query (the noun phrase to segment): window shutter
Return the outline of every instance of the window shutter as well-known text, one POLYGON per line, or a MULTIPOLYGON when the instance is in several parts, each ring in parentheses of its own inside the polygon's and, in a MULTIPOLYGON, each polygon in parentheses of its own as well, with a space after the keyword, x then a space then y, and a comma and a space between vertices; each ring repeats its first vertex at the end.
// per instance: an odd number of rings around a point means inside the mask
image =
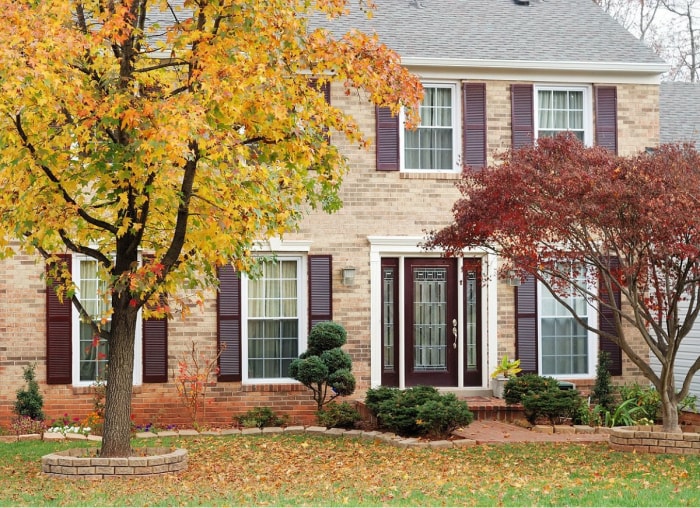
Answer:
POLYGON ((524 84, 512 84, 511 87, 512 143, 512 147, 516 149, 534 144, 534 123, 533 100, 533 86, 524 84))
POLYGON ((321 85, 318 84, 318 78, 310 78, 308 81, 309 86, 316 89, 321 91, 326 101, 329 105, 331 103, 330 86, 330 82, 326 81, 321 85))
POLYGON ((516 354, 518 359, 520 359, 520 367, 527 373, 538 373, 538 348, 537 325, 537 281, 532 275, 528 275, 521 285, 516 288, 515 302, 516 308, 516 354))
MULTIPOLYGON (((620 347, 611 340, 600 336, 599 343, 600 350, 608 352, 610 356, 610 365, 609 370, 611 375, 618 376, 622 375, 622 352, 620 347)), ((615 323, 615 312, 611 308, 601 305, 599 311, 599 329, 614 336, 617 336, 617 329, 615 323)), ((612 298, 617 309, 621 309, 621 295, 619 289, 613 288, 612 298)), ((608 292, 604 290, 602 284, 599 284, 600 298, 602 302, 607 303, 611 301, 608 292)), ((619 259, 616 257, 611 257, 608 262, 612 270, 619 268, 619 259)))
POLYGON ((308 257, 309 277, 309 328, 320 322, 332 320, 332 256, 328 255, 311 255, 308 257))
POLYGON ((399 125, 398 116, 392 116, 391 112, 389 108, 376 106, 375 110, 376 124, 376 158, 377 170, 382 171, 399 171, 399 125))
POLYGON ((463 129, 463 146, 464 162, 468 165, 474 168, 483 168, 486 164, 486 87, 485 83, 463 83, 463 120, 464 124, 463 129))
MULTIPOLYGON (((55 283, 46 287, 46 314, 47 346, 46 350, 47 384, 72 384, 72 301, 65 296, 63 302, 59 301, 54 288, 59 284, 55 283)), ((70 269, 71 255, 59 255, 62 262, 67 262, 70 269)))
POLYGON ((218 381, 241 381, 242 377, 241 364, 241 294, 240 275, 229 264, 218 268, 219 282, 219 289, 217 299, 217 347, 221 354, 219 358, 219 368, 218 381))
MULTIPOLYGON (((142 347, 143 383, 162 383, 168 381, 168 322, 166 317, 161 318, 153 318, 143 319, 142 324, 142 347)), ((153 256, 144 255, 144 262, 153 262, 153 256)))
POLYGON ((617 91, 616 87, 596 87, 596 145, 606 148, 616 155, 618 151, 617 124, 617 91))

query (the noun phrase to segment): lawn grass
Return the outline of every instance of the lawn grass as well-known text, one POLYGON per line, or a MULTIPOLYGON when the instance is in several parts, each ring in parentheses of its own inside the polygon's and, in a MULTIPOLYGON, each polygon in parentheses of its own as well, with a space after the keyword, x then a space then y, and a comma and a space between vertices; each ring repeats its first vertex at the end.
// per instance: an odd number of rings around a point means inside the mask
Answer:
POLYGON ((700 506, 700 460, 696 457, 623 453, 611 451, 606 443, 577 444, 545 443, 481 446, 459 449, 397 448, 382 442, 308 435, 266 435, 221 437, 201 436, 176 439, 136 440, 135 446, 171 446, 188 448, 190 468, 183 474, 135 479, 69 480, 51 478, 41 472, 40 457, 53 451, 87 445, 87 443, 26 441, 17 443, 0 443, 0 505, 24 506, 69 505, 73 506, 294 505, 319 506, 435 505, 512 506, 700 506))

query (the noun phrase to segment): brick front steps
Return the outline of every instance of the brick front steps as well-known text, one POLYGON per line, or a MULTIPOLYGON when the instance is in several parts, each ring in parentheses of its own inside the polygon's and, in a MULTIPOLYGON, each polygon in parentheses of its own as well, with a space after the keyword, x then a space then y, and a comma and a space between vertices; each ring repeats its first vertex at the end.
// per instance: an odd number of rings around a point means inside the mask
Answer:
POLYGON ((669 433, 663 432, 662 426, 657 425, 653 426, 641 426, 619 427, 612 428, 610 434, 610 447, 616 451, 695 455, 700 455, 700 433, 698 428, 694 428, 695 432, 669 433))

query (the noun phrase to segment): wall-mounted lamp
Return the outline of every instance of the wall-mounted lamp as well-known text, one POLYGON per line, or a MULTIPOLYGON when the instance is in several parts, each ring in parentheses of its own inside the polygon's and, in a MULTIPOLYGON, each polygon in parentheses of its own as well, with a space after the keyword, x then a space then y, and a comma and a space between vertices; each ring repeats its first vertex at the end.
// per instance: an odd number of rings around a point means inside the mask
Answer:
POLYGON ((511 271, 508 271, 506 280, 508 285, 510 286, 517 287, 521 285, 521 279, 517 272, 513 270, 509 270, 511 271))
POLYGON ((342 281, 343 285, 348 286, 352 286, 354 285, 356 269, 353 267, 346 267, 342 269, 342 281))

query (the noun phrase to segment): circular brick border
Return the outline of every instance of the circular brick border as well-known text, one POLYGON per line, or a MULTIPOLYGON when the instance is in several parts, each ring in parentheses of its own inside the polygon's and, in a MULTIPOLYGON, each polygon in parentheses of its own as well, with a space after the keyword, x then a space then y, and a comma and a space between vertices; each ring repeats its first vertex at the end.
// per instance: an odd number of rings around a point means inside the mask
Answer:
POLYGON ((615 427, 611 429, 609 441, 611 448, 616 451, 633 452, 680 454, 687 455, 700 455, 700 432, 687 432, 671 433, 663 432, 663 427, 659 425, 652 426, 639 426, 615 427))
POLYGON ((80 448, 56 452, 42 457, 42 471, 54 477, 67 478, 98 479, 113 477, 127 477, 160 475, 168 473, 176 473, 187 469, 187 449, 159 448, 146 448, 138 449, 133 456, 117 458, 104 458, 87 455, 96 451, 92 449, 80 448))

